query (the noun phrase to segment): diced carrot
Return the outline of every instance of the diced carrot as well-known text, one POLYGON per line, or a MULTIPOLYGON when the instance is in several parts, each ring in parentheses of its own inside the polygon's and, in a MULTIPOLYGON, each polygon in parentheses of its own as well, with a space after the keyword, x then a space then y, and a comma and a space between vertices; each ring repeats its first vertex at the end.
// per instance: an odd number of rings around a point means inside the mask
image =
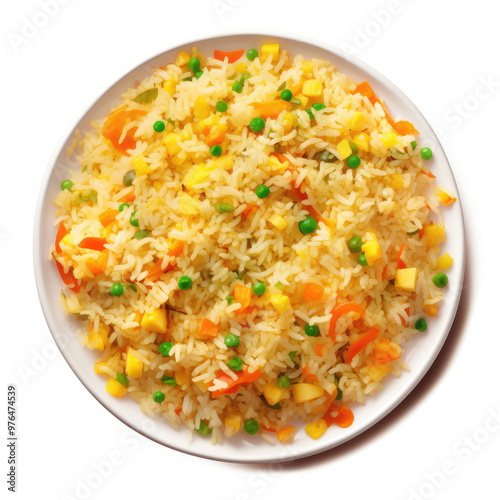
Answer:
POLYGON ((107 227, 110 224, 116 220, 116 216, 120 213, 119 210, 111 209, 109 209, 105 211, 99 216, 99 220, 103 226, 103 227, 107 227))
POLYGON ((182 408, 180 407, 176 409, 175 412, 178 416, 179 416, 182 410, 182 408))
POLYGON ((105 249, 104 245, 108 243, 106 238, 92 237, 85 237, 78 245, 79 248, 94 250, 101 251, 105 249))
POLYGON ((250 304, 251 300, 252 292, 251 288, 245 286, 240 284, 236 284, 234 288, 233 294, 235 299, 235 301, 239 303, 241 307, 235 311, 235 314, 239 314, 245 311, 245 310, 250 304))
POLYGON ((219 374, 215 379, 223 381, 228 384, 228 387, 224 389, 220 389, 212 392, 212 397, 215 398, 221 395, 235 393, 238 389, 240 385, 247 385, 259 379, 262 373, 258 370, 252 373, 248 372, 248 368, 244 368, 241 372, 236 373, 237 376, 237 380, 233 380, 230 376, 224 373, 219 374))
POLYGON ((324 293, 324 287, 316 283, 308 283, 305 287, 302 295, 304 299, 308 302, 313 302, 317 301, 321 299, 324 293))
POLYGON ((290 103, 284 100, 278 100, 263 102, 254 103, 253 105, 254 109, 258 112, 259 116, 264 119, 269 118, 275 118, 282 112, 286 110, 291 107, 290 103))
POLYGON ((323 417, 323 419, 326 423, 329 428, 333 424, 334 424, 342 428, 346 428, 352 425, 354 420, 354 416, 351 410, 347 407, 338 407, 333 404, 328 410, 327 413, 323 417), (337 414, 332 417, 332 413, 337 414))
POLYGON ((73 292, 78 293, 79 293, 80 289, 80 287, 78 283, 78 281, 74 276, 71 270, 70 270, 66 273, 65 271, 64 273, 64 268, 56 259, 56 264, 60 275, 63 281, 73 292))
POLYGON ((105 271, 107 267, 107 264, 109 256, 109 251, 106 249, 99 253, 100 254, 97 260, 90 259, 85 262, 86 266, 91 273, 95 275, 105 271))
POLYGON ((351 343, 349 348, 345 354, 344 359, 347 364, 351 363, 355 355, 357 354, 371 342, 376 339, 380 329, 378 326, 374 326, 366 333, 359 336, 355 341, 351 343))
POLYGON ((399 358, 401 354, 397 349, 392 346, 390 342, 385 341, 381 341, 374 346, 373 353, 373 357, 375 365, 385 365, 399 358))
POLYGON ((225 129, 217 125, 216 125, 211 128, 205 141, 206 144, 211 147, 212 146, 221 144, 224 141, 226 132, 225 133, 225 129))
POLYGON ((352 301, 340 303, 333 308, 332 313, 332 317, 330 321, 329 335, 334 341, 336 334, 336 324, 338 320, 342 315, 350 312, 354 312, 358 313, 361 317, 365 317, 365 311, 363 307, 359 304, 352 301))
POLYGON ((395 123, 393 127, 399 134, 404 136, 407 135, 412 135, 419 134, 419 133, 413 125, 413 124, 407 121, 400 121, 395 123))
POLYGON ((315 355, 318 356, 322 357, 323 355, 323 350, 326 344, 321 344, 319 343, 315 345, 315 355))
POLYGON ((202 322, 200 330, 199 335, 203 337, 208 337, 213 338, 217 336, 219 330, 219 326, 215 324, 210 320, 206 318, 204 318, 202 322))
POLYGON ((314 374, 310 373, 310 369, 308 365, 305 365, 302 370, 302 372, 306 378, 308 378, 313 381, 316 382, 318 382, 318 377, 314 374))
POLYGON ((258 208, 258 205, 254 204, 247 203, 245 208, 242 212, 242 216, 245 218, 249 217, 248 216, 253 210, 258 208))
POLYGON ((367 81, 362 81, 364 82, 359 83, 352 93, 355 94, 359 93, 363 96, 368 97, 368 99, 372 99, 375 95, 371 87, 368 83, 367 81))
POLYGON ((276 435, 279 441, 284 443, 285 442, 290 441, 288 440, 293 439, 293 434, 297 429, 297 427, 291 426, 287 426, 277 431, 276 435))
POLYGON ((102 129, 102 135, 112 143, 116 150, 127 156, 131 155, 126 151, 135 148, 136 144, 134 137, 138 127, 133 127, 127 131, 125 137, 121 143, 120 141, 124 127, 129 123, 137 118, 137 117, 146 115, 147 113, 141 110, 127 110, 126 107, 121 107, 108 115, 102 129))
POLYGON ((402 259, 402 254, 404 250, 405 244, 406 243, 403 243, 400 248, 398 253, 397 260, 397 269, 403 269, 407 267, 405 263, 402 259))
MULTIPOLYGON (((162 265, 163 259, 161 258, 156 262, 154 267, 148 272, 147 278, 152 281, 156 281, 162 274, 175 265, 171 263, 167 264, 166 268, 162 270, 162 265)), ((170 249, 166 254, 170 257, 178 257, 182 254, 184 242, 180 241, 176 241, 174 245, 170 249)))
POLYGON ((385 279, 386 271, 387 273, 388 264, 386 264, 383 268, 381 276, 382 281, 386 280, 385 279))
POLYGON ((61 253, 60 243, 62 239, 67 233, 68 235, 68 231, 65 226, 63 222, 60 222, 56 236, 55 245, 55 246, 57 253, 61 253))
POLYGON ((243 54, 244 54, 245 50, 241 48, 241 50, 232 51, 228 52, 218 50, 214 50, 214 59, 221 60, 219 61, 224 61, 227 56, 229 63, 233 63, 240 59, 243 54))
POLYGON ((125 203, 129 203, 129 204, 134 202, 136 197, 134 191, 131 191, 119 199, 119 201, 125 203))
POLYGON ((271 427, 267 427, 261 424, 260 426, 260 430, 263 430, 269 432, 276 432, 276 429, 271 427))

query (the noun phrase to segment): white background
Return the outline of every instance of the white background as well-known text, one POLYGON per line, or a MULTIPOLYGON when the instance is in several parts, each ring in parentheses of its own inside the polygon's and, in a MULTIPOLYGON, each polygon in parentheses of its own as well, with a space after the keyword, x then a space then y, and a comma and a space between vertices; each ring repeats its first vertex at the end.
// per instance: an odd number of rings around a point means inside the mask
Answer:
MULTIPOLYGON (((10 382, 18 387, 18 497, 23 499, 116 498, 145 498, 149 496, 215 499, 338 498, 411 499, 497 497, 500 430, 498 288, 499 277, 498 192, 500 166, 498 158, 500 89, 498 3, 493 1, 423 0, 309 0, 305 1, 221 0, 149 0, 59 0, 44 26, 23 34, 24 19, 44 22, 40 1, 26 0, 5 3, 0 21, 2 74, 0 84, 1 114, 0 198, 1 330, 8 347, 1 351, 2 399, 10 382), (32 268, 32 226, 39 184, 56 143, 77 114, 116 79, 150 56, 191 39, 218 34, 252 30, 271 33, 276 30, 312 37, 334 45, 348 44, 352 52, 387 76, 414 101, 441 137, 458 183, 466 218, 467 272, 459 312, 449 338, 433 367, 407 400, 375 427, 353 441, 327 453, 291 464, 252 466, 224 464, 190 457, 155 444, 130 430, 99 405, 74 376, 53 343, 39 306, 32 268), (102 468, 105 461, 115 464, 102 468)), ((2 490, 6 490, 7 450, 1 445, 2 490)))

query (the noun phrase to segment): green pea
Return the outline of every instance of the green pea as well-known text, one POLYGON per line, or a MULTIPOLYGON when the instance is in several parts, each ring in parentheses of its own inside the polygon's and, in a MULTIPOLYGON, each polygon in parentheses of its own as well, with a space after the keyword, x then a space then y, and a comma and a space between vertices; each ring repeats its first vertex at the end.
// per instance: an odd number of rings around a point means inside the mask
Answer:
POLYGON ((265 198, 270 195, 270 190, 268 186, 264 185, 258 185, 255 192, 256 192, 257 197, 261 198, 265 198))
POLYGON ((431 149, 427 147, 420 149, 420 154, 422 158, 422 159, 427 160, 431 159, 433 154, 431 149))
POLYGON ((227 347, 236 347, 240 345, 240 339, 237 335, 231 334, 225 335, 224 342, 227 347))
POLYGON ((314 110, 319 111, 327 107, 322 103, 317 103, 312 106, 312 107, 314 110))
POLYGON ((356 154, 358 151, 358 147, 354 142, 350 141, 349 140, 349 145, 351 149, 352 153, 356 154))
POLYGON ((122 284, 120 283, 114 283, 110 288, 110 293, 114 296, 120 296, 124 293, 124 289, 122 284))
POLYGON ((258 282, 260 283, 255 283, 252 288, 253 293, 257 295, 257 296, 261 296, 265 293, 266 289, 266 285, 264 283, 258 282))
POLYGON ((314 232, 317 228, 317 222, 313 217, 309 215, 303 220, 299 223, 299 230, 304 234, 309 234, 314 232))
POLYGON ((61 188, 61 190, 66 190, 71 191, 72 188, 74 184, 71 180, 67 179, 62 181, 60 186, 61 188))
POLYGON ((164 357, 166 357, 170 356, 170 352, 173 347, 173 344, 170 342, 164 342, 160 344, 159 349, 160 354, 164 357))
POLYGON ((181 290, 187 290, 191 288, 193 283, 191 278, 187 276, 181 276, 178 281, 178 285, 181 290))
POLYGON ((414 150, 415 150, 417 146, 417 141, 415 140, 410 143, 413 151, 414 150))
POLYGON ((124 387, 128 387, 130 382, 129 381, 128 377, 123 373, 119 373, 116 377, 117 382, 118 382, 124 386, 124 387))
POLYGON ((255 49, 249 49, 246 54, 248 60, 250 61, 254 61, 258 56, 258 51, 255 49))
POLYGON ((240 81, 241 84, 244 85, 244 82, 249 78, 250 78, 251 75, 247 73, 246 73, 242 75, 239 81, 240 81))
POLYGON ((256 434, 260 429, 260 426, 258 422, 254 419, 249 419, 251 420, 247 420, 244 424, 244 429, 247 434, 252 435, 256 434))
POLYGON ((426 331, 427 327, 427 324, 425 318, 419 318, 415 323, 415 327, 419 332, 423 332, 426 331))
POLYGON ((257 133, 262 131, 264 129, 265 125, 265 121, 262 117, 257 117, 252 120, 249 125, 250 130, 257 133))
POLYGON ((288 89, 284 89, 280 94, 281 99, 289 102, 292 99, 293 95, 292 91, 288 89))
POLYGON ((360 159, 358 155, 354 154, 351 154, 347 159, 347 166, 352 169, 359 167, 360 163, 360 159))
POLYGON ((194 73, 195 73, 200 70, 200 65, 201 65, 200 61, 197 57, 193 57, 189 59, 188 65, 189 69, 194 73))
POLYGON ((230 295, 227 297, 226 298, 227 303, 228 301, 228 305, 231 305, 237 301, 235 300, 234 296, 230 295))
POLYGON ((123 212, 127 207, 128 209, 130 205, 126 203, 122 203, 119 207, 119 212, 123 212))
POLYGON ((276 387, 279 388, 289 388, 291 384, 290 379, 286 376, 282 376, 280 377, 279 377, 276 383, 276 387))
POLYGON ((218 203, 214 205, 215 209, 218 213, 226 213, 231 212, 235 210, 235 207, 229 204, 222 203, 218 203))
POLYGON ((161 121, 156 121, 153 126, 154 131, 160 133, 164 131, 165 129, 165 124, 164 122, 160 120, 161 121))
POLYGON ((348 245, 350 249, 353 253, 357 253, 361 252, 362 246, 363 243, 361 238, 358 236, 354 236, 349 240, 348 245))
POLYGON ((203 70, 200 70, 194 73, 194 77, 197 79, 200 79, 203 74, 203 70))
POLYGON ((236 371, 241 371, 243 367, 243 361, 241 358, 237 357, 233 357, 229 362, 228 365, 231 370, 236 371))
POLYGON ((170 385, 170 386, 174 387, 178 385, 173 376, 170 376, 166 375, 161 378, 161 383, 170 385))
POLYGON ((155 391, 152 396, 154 401, 159 404, 160 403, 162 403, 165 399, 165 394, 161 391, 155 391))
POLYGON ((135 239, 140 240, 149 236, 149 232, 146 230, 139 230, 135 232, 134 237, 135 239))
POLYGON ((232 86, 233 93, 234 92, 241 94, 243 90, 243 87, 240 81, 235 81, 232 86))
POLYGON ((441 288, 445 287, 448 283, 448 278, 446 274, 441 272, 441 273, 436 274, 432 279, 433 283, 436 287, 441 288))
POLYGON ((181 80, 184 82, 189 81, 190 83, 193 79, 193 77, 187 77, 181 80))
POLYGON ((306 112, 307 112, 309 116, 311 121, 315 119, 314 115, 311 109, 307 109, 306 112))
POLYGON ((361 252, 363 253, 358 254, 357 261, 361 266, 367 266, 368 264, 366 257, 365 252, 361 252))
POLYGON ((210 435, 212 433, 212 429, 203 421, 200 421, 200 424, 198 429, 195 430, 201 435, 204 436, 210 435))
POLYGON ((136 177, 136 173, 134 169, 127 171, 124 175, 123 180, 123 184, 128 187, 129 186, 131 186, 136 177))
POLYGON ((304 330, 307 336, 316 337, 319 333, 319 328, 316 324, 310 325, 311 324, 306 324, 304 328, 304 330))
POLYGON ((136 211, 133 211, 129 220, 130 224, 136 227, 140 226, 139 225, 139 221, 136 217, 136 211))
POLYGON ((221 100, 216 103, 216 110, 222 113, 227 111, 228 107, 228 104, 224 101, 221 100))
POLYGON ((210 148, 210 152, 212 155, 213 156, 220 156, 222 153, 222 149, 220 145, 215 145, 210 148))

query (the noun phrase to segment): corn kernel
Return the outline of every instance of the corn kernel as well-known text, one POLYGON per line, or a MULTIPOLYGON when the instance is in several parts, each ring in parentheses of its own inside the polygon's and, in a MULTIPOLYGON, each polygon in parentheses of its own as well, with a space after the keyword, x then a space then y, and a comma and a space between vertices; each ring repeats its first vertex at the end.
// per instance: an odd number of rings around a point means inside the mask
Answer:
POLYGON ((343 139, 338 145, 337 147, 337 151, 341 156, 344 160, 345 159, 352 155, 352 150, 347 139, 343 139))
POLYGON ((360 112, 355 112, 352 118, 351 117, 348 121, 349 126, 352 131, 361 130, 365 128, 366 123, 366 119, 364 113, 360 112))
POLYGON ((128 392, 126 387, 116 380, 112 378, 109 378, 105 388, 108 393, 109 393, 116 398, 124 396, 128 392))
POLYGON ((305 73, 312 73, 314 69, 314 65, 312 61, 305 61, 302 63, 301 70, 305 73))
POLYGON ((72 248, 76 248, 75 247, 73 244, 74 239, 74 235, 68 233, 61 239, 60 243, 62 243, 72 248))
POLYGON ((235 69, 238 73, 243 74, 247 73, 247 68, 244 62, 240 62, 240 63, 236 65, 235 69))
POLYGON ((176 88, 176 81, 174 78, 170 78, 170 79, 163 82, 163 90, 172 96, 175 94, 176 88))
POLYGON ((194 124, 194 130, 196 133, 200 133, 207 136, 213 126, 219 122, 220 118, 218 115, 213 114, 208 117, 194 124))
POLYGON ((108 325, 100 324, 98 330, 94 331, 93 325, 90 329, 87 343, 86 347, 90 350, 96 350, 103 351, 106 344, 108 340, 108 334, 110 329, 108 325))
POLYGON ((456 197, 448 190, 442 186, 438 186, 438 197, 443 205, 443 206, 447 206, 455 202, 456 201, 456 197))
POLYGON ((308 435, 314 439, 319 439, 326 431, 328 427, 326 421, 322 419, 319 420, 315 422, 310 423, 305 426, 305 430, 308 435))
POLYGON ((182 212, 186 215, 195 215, 199 213, 199 212, 196 200, 187 194, 187 193, 183 193, 180 198, 179 203, 182 212))
POLYGON ((141 154, 136 156, 135 156, 131 159, 131 163, 137 175, 137 176, 146 175, 152 172, 152 170, 150 166, 144 159, 143 155, 141 154))
POLYGON ((426 245, 430 247, 438 245, 444 242, 446 237, 445 229, 443 224, 435 224, 429 225, 424 227, 424 233, 426 245))
POLYGON ((302 94, 307 97, 317 97, 321 95, 323 90, 323 86, 322 85, 318 80, 314 79, 310 79, 306 81, 305 80, 302 90, 302 94))
POLYGON ((270 156, 268 160, 268 164, 273 170, 278 172, 279 173, 284 173, 287 168, 289 167, 289 161, 281 162, 274 156, 270 156))
POLYGON ((225 432, 224 432, 226 437, 231 437, 239 431, 241 424, 241 415, 234 413, 229 413, 225 419, 224 423, 225 425, 225 432))
POLYGON ((210 114, 211 109, 209 104, 206 100, 206 99, 201 96, 199 96, 196 100, 194 104, 194 113, 195 117, 199 119, 199 120, 207 118, 210 114))
POLYGON ((186 370, 181 368, 175 371, 175 379, 178 385, 181 386, 188 384, 191 380, 189 375, 186 370))
POLYGON ((102 370, 102 367, 106 366, 106 363, 104 362, 96 362, 94 366, 94 373, 98 374, 102 374, 106 373, 102 370))
POLYGON ((416 287, 418 273, 416 268, 406 268, 402 269, 397 269, 395 283, 395 287, 406 291, 413 292, 415 291, 416 287))
POLYGON ((367 373, 369 377, 373 380, 377 382, 381 380, 383 377, 389 373, 391 368, 388 364, 382 365, 376 365, 374 364, 367 368, 367 373))
POLYGON ((229 170, 233 167, 234 163, 234 157, 231 155, 223 155, 214 160, 214 165, 216 165, 216 168, 222 168, 225 170, 229 170))
POLYGON ((284 295, 271 295, 270 301, 278 312, 282 313, 290 309, 291 307, 290 300, 288 296, 284 295))
POLYGON ((288 222, 282 217, 278 214, 274 213, 269 217, 268 221, 272 224, 277 228, 281 230, 283 230, 287 228, 288 224, 288 222))
POLYGON ((370 150, 370 137, 369 135, 365 133, 360 133, 362 134, 359 134, 354 137, 352 142, 361 150, 367 152, 370 150))
POLYGON ((263 388, 263 394, 265 398, 269 405, 274 406, 286 397, 289 392, 288 388, 280 388, 276 387, 276 382, 270 382, 265 384, 263 388))
POLYGON ((191 188, 196 185, 206 182, 209 178, 212 172, 217 168, 213 163, 211 167, 204 166, 206 164, 201 164, 192 168, 185 177, 183 183, 186 187, 191 188))
POLYGON ((399 173, 397 172, 392 175, 391 186, 395 191, 404 187, 404 177, 399 173))
POLYGON ((438 312, 439 311, 437 305, 435 304, 432 304, 424 306, 424 309, 426 313, 429 317, 431 317, 435 316, 438 312))
POLYGON ((381 140, 384 146, 387 150, 394 146, 398 144, 397 137, 393 132, 387 132, 382 135, 382 136, 381 140))
POLYGON ((376 238, 372 233, 372 239, 365 242, 362 246, 362 250, 365 254, 368 265, 372 265, 375 261, 382 257, 381 247, 376 238))
POLYGON ((185 51, 181 51, 178 55, 175 64, 180 67, 187 65, 189 61, 190 57, 185 51))
POLYGON ((169 133, 165 135, 164 144, 165 144, 167 151, 167 155, 171 157, 176 155, 180 153, 181 152, 181 148, 178 143, 178 139, 180 139, 180 134, 174 133, 169 133))
POLYGON ((285 130, 289 130, 289 129, 293 128, 294 122, 293 115, 289 112, 285 112, 285 113, 282 119, 282 124, 285 130))
POLYGON ((272 57, 272 62, 276 62, 278 60, 280 47, 279 44, 263 44, 261 50, 261 60, 263 61, 267 61, 267 60, 271 55, 272 57))
POLYGON ((436 264, 436 268, 440 270, 448 269, 453 263, 453 258, 447 253, 438 258, 436 264))
POLYGON ((126 375, 132 378, 141 378, 144 364, 139 360, 129 351, 127 353, 125 371, 126 375))
POLYGON ((164 309, 155 308, 150 312, 146 312, 143 317, 141 321, 141 326, 147 330, 157 333, 166 333, 167 329, 167 324, 166 313, 164 309))

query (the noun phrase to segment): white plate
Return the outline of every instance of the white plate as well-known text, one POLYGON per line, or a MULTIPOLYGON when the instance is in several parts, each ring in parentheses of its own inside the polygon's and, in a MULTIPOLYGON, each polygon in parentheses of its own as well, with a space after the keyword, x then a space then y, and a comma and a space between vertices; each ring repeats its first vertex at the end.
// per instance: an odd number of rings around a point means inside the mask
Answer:
POLYGON ((49 262, 48 253, 55 236, 53 200, 59 192, 61 181, 69 176, 70 169, 80 169, 78 164, 64 155, 78 129, 83 132, 91 129, 89 121, 105 116, 118 101, 121 93, 150 74, 153 69, 174 61, 180 49, 189 52, 193 45, 206 54, 213 54, 213 49, 228 50, 258 48, 265 42, 276 41, 293 56, 300 53, 308 59, 313 57, 330 60, 343 72, 357 81, 369 81, 377 95, 384 99, 394 117, 400 116, 412 122, 421 133, 420 140, 432 148, 434 155, 429 164, 441 184, 458 194, 458 190, 447 158, 435 134, 423 116, 406 96, 388 80, 361 61, 323 43, 299 40, 288 37, 249 34, 225 36, 196 41, 166 51, 148 60, 134 69, 105 91, 69 129, 48 168, 40 190, 34 229, 34 259, 37 287, 44 314, 55 341, 69 365, 80 380, 99 402, 119 419, 143 435, 168 447, 201 457, 233 462, 264 462, 287 461, 316 454, 338 446, 363 432, 388 414, 413 390, 432 364, 447 337, 457 310, 463 281, 465 260, 463 219, 460 200, 443 210, 448 238, 444 250, 450 252, 455 260, 448 273, 449 281, 443 307, 435 318, 430 319, 428 333, 417 335, 404 346, 404 359, 413 370, 396 379, 388 376, 384 388, 373 397, 368 397, 366 405, 353 405, 355 419, 353 425, 347 429, 332 427, 316 442, 301 430, 292 445, 271 445, 258 436, 248 437, 243 432, 221 445, 211 446, 208 439, 196 435, 191 443, 187 429, 174 430, 163 418, 151 419, 145 416, 131 398, 114 398, 105 391, 105 379, 94 373, 95 353, 79 346, 75 331, 80 326, 78 321, 62 312, 59 302, 59 294, 63 285, 53 262, 49 262))

